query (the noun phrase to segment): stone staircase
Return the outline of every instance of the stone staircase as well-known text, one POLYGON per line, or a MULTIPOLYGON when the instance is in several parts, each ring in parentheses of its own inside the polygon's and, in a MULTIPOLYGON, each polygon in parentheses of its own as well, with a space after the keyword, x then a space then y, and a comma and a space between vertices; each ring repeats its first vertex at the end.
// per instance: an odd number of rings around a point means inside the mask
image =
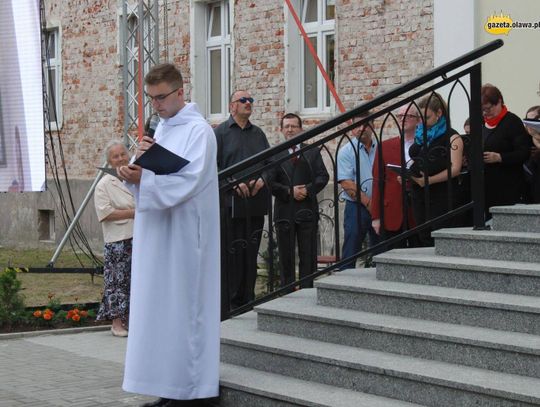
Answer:
POLYGON ((376 256, 377 269, 347 270, 317 281, 314 289, 302 290, 257 307, 255 311, 222 323, 221 407, 306 406, 379 407, 430 406, 434 407, 499 406, 540 406, 540 205, 493 208, 493 231, 473 231, 469 228, 434 231, 435 248, 396 250, 376 256))

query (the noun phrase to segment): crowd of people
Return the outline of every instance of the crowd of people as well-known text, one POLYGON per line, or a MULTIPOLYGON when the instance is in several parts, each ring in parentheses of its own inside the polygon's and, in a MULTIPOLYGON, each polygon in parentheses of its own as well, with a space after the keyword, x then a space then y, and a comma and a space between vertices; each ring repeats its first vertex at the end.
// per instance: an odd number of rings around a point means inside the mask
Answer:
MULTIPOLYGON (((317 196, 327 185, 330 177, 319 148, 303 143, 292 144, 278 155, 235 175, 234 187, 218 196, 218 172, 270 148, 264 131, 250 121, 255 100, 247 90, 234 91, 229 102, 230 118, 212 130, 193 103, 185 103, 182 76, 173 64, 155 66, 145 78, 147 93, 161 119, 154 137, 144 136, 131 163, 125 146, 114 141, 105 150, 108 164, 117 170, 118 177, 106 174, 96 187, 95 207, 104 232, 105 286, 98 318, 112 320, 112 335, 128 337, 124 390, 161 397, 145 406, 207 405, 204 400, 218 394, 219 336, 219 317, 254 300, 258 257, 266 215, 271 214, 276 233, 281 285, 293 285, 296 280, 296 246, 298 250, 299 278, 307 277, 317 269, 319 206, 317 196), (158 175, 132 163, 157 143, 189 161, 187 167, 173 173, 158 175)), ((401 106, 394 116, 400 135, 380 142, 368 111, 348 124, 359 123, 339 143, 334 177, 340 186, 339 196, 344 202, 342 259, 349 259, 343 268, 355 267, 354 256, 360 251, 367 236, 369 247, 446 213, 467 201, 470 187, 468 168, 471 159, 465 137, 482 137, 486 207, 524 203, 540 203, 540 132, 537 125, 525 127, 520 117, 508 111, 499 88, 488 84, 480 89, 483 118, 482 134, 471 134, 466 121, 464 136, 451 127, 446 102, 435 91, 415 103, 401 106)), ((467 224, 467 217, 458 217, 433 224, 431 228, 384 248, 432 246, 431 229, 467 224)), ((278 123, 285 141, 291 141, 303 131, 303 119, 295 113, 286 113, 278 123)), ((526 117, 532 124, 540 118, 540 105, 527 110, 526 117)), ((304 279, 299 288, 311 287, 313 283, 304 279)))

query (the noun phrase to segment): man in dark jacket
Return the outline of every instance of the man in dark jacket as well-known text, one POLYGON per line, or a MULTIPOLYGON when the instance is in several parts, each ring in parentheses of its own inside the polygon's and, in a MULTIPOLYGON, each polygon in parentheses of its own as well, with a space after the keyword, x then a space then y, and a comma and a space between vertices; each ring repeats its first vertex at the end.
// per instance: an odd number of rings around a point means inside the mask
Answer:
MULTIPOLYGON (((229 310, 246 304, 255 299, 254 293, 257 274, 257 259, 265 217, 270 201, 264 175, 238 183, 233 190, 222 193, 221 212, 222 269, 221 277, 222 293, 221 291, 222 318, 226 317, 229 310)), ((250 121, 254 100, 248 91, 238 90, 231 95, 229 106, 230 118, 214 129, 218 148, 217 155, 218 171, 224 170, 270 147, 264 132, 250 121)), ((251 172, 255 168, 250 168, 232 176, 238 179, 251 172)))
MULTIPOLYGON (((275 197, 274 210, 274 219, 277 235, 281 274, 281 284, 285 285, 295 281, 295 244, 298 243, 299 265, 300 279, 316 271, 318 209, 317 194, 325 187, 329 180, 329 176, 322 159, 319 148, 312 148, 291 157, 276 167, 271 189, 275 197)), ((298 115, 290 113, 281 118, 281 132, 288 141, 302 132, 302 120, 298 115)), ((291 147, 286 155, 292 154, 307 145, 298 144, 291 147)), ((301 287, 312 287, 312 283, 303 283, 301 287)))

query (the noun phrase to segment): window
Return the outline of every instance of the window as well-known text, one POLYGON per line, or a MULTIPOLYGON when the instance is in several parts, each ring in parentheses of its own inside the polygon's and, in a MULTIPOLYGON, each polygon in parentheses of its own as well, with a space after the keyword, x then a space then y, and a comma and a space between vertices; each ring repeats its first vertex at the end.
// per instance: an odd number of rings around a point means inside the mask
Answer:
MULTIPOLYGON (((334 103, 323 76, 320 72, 314 59, 293 18, 287 16, 288 49, 287 60, 288 83, 287 88, 287 111, 300 111, 308 114, 313 113, 330 112, 333 107, 334 103)), ((335 0, 292 0, 297 12, 311 44, 332 82, 335 80, 335 0)), ((285 8, 286 13, 290 14, 289 9, 285 8)))
POLYGON ((230 33, 231 21, 231 16, 229 2, 228 0, 217 1, 207 4, 206 33, 206 54, 207 78, 206 101, 206 111, 209 116, 223 116, 227 114, 228 101, 231 85, 230 81, 231 63, 231 37, 230 33))
POLYGON ((46 65, 44 71, 46 72, 47 108, 49 113, 50 129, 59 129, 61 126, 62 116, 61 71, 61 55, 59 41, 59 28, 52 28, 47 30, 45 34, 46 52, 46 65))
POLYGON ((54 241, 55 237, 54 210, 38 210, 38 236, 40 241, 54 241))
MULTIPOLYGON (((302 6, 302 11, 301 20, 305 30, 318 56, 332 81, 333 81, 335 76, 334 63, 334 49, 335 45, 334 28, 335 0, 304 0, 302 6)), ((303 62, 303 68, 301 73, 303 86, 302 97, 302 110, 308 111, 314 109, 318 111, 327 111, 331 106, 331 95, 321 73, 319 72, 314 59, 309 50, 308 45, 304 43, 302 48, 303 62)))

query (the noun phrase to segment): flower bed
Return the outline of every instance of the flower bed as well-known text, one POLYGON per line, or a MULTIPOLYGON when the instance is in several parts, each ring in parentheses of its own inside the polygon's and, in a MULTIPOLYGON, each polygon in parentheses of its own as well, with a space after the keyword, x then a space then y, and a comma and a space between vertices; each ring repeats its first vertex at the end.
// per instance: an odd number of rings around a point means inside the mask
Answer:
POLYGON ((16 277, 16 270, 13 268, 6 268, 0 275, 0 333, 7 333, 42 330, 88 326, 105 325, 111 324, 109 321, 95 321, 97 304, 78 304, 78 298, 74 298, 76 304, 70 305, 62 304, 59 298, 53 293, 48 293, 48 302, 45 307, 31 308, 25 308, 23 298, 20 294, 20 282, 16 277))

